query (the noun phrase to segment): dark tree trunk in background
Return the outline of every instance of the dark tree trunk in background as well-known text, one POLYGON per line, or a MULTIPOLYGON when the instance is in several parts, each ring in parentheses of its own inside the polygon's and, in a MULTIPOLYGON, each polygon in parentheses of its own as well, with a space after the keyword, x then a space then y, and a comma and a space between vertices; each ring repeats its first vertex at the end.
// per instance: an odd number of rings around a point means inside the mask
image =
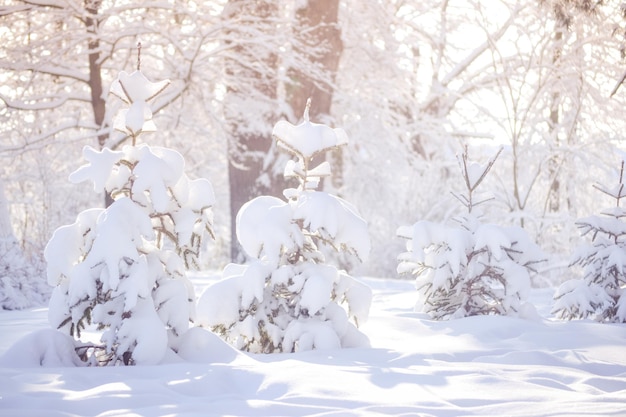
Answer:
MULTIPOLYGON (((557 212, 561 209, 562 191, 560 176, 560 168, 563 157, 558 154, 563 145, 562 140, 570 141, 569 135, 564 138, 559 137, 564 119, 562 112, 563 95, 560 90, 561 86, 557 83, 552 91, 548 123, 550 136, 553 141, 553 154, 548 162, 548 169, 551 182, 546 203, 547 210, 551 212, 557 212)), ((552 55, 552 63, 557 72, 561 74, 561 57, 563 52, 565 35, 572 27, 576 19, 586 16, 592 16, 595 12, 595 8, 600 2, 585 0, 539 0, 545 7, 549 7, 556 20, 554 35, 554 49, 552 55)), ((568 210, 570 205, 569 197, 566 197, 565 201, 568 210)), ((570 123, 578 123, 577 116, 570 123)), ((557 81, 561 80, 559 75, 557 81)))
MULTIPOLYGON (((338 16, 339 0, 317 0, 306 2, 305 6, 296 11, 296 24, 301 30, 296 33, 300 45, 309 45, 312 49, 321 47, 323 51, 315 60, 325 71, 329 77, 326 82, 312 79, 310 75, 295 69, 289 70, 289 77, 293 85, 289 87, 288 99, 296 117, 300 117, 303 114, 308 97, 313 101, 310 110, 311 119, 316 119, 320 117, 327 117, 330 113, 333 94, 333 85, 343 49, 343 44, 341 38, 341 32, 338 25, 338 16)), ((306 54, 306 51, 296 51, 300 54, 306 54)))
MULTIPOLYGON (((330 117, 334 88, 334 84, 343 48, 341 33, 338 22, 339 0, 317 0, 306 2, 305 6, 296 10, 296 18, 295 27, 299 29, 296 35, 299 46, 309 46, 310 50, 321 49, 321 53, 315 57, 314 61, 323 68, 324 80, 313 79, 311 75, 292 68, 288 73, 289 79, 292 84, 288 87, 288 101, 297 120, 293 120, 294 124, 301 121, 307 100, 311 98, 310 118, 311 122, 326 123, 330 117)), ((330 160, 333 174, 331 180, 335 188, 339 188, 342 182, 343 161, 340 148, 326 156, 330 160)), ((306 54, 308 51, 295 51, 300 54, 306 54)))
MULTIPOLYGON (((278 102, 279 72, 279 60, 277 43, 272 44, 270 40, 284 38, 286 27, 278 27, 274 22, 280 14, 280 2, 273 0, 229 0, 222 14, 224 22, 235 22, 226 32, 226 48, 225 73, 228 80, 225 115, 229 131, 228 152, 229 160, 228 169, 230 193, 231 231, 231 259, 236 262, 242 261, 243 254, 236 237, 236 216, 243 204, 260 195, 281 196, 286 184, 282 177, 283 163, 272 145, 271 129, 280 118, 278 102)), ((301 118, 308 98, 313 99, 310 113, 311 121, 326 122, 329 116, 332 101, 334 78, 343 48, 337 23, 339 0, 316 0, 307 2, 306 6, 297 10, 293 27, 292 53, 301 58, 311 56, 312 51, 324 50, 313 59, 321 68, 322 75, 313 76, 301 62, 298 69, 288 68, 287 98, 296 118, 301 118)), ((333 178, 341 178, 341 157, 333 163, 333 178)), ((294 124, 300 120, 291 120, 294 124)))
MULTIPOLYGON (((94 116, 94 122, 101 130, 104 123, 106 108, 106 102, 103 96, 104 88, 103 88, 100 46, 98 29, 99 23, 98 16, 101 0, 85 0, 84 4, 85 6, 86 16, 84 22, 90 37, 88 42, 89 78, 88 83, 91 94, 91 104, 94 116)), ((106 134, 98 133, 98 144, 100 149, 104 149, 107 136, 106 134)), ((104 203, 106 207, 110 206, 113 201, 110 195, 105 190, 105 198, 104 203)))
MULTIPOLYGON (((548 197, 548 209, 552 212, 558 212, 560 208, 560 196, 561 192, 560 188, 559 171, 560 159, 557 153, 560 146, 559 130, 560 128, 560 114, 561 94, 557 85, 551 96, 550 110, 549 121, 548 119, 550 136, 553 143, 555 152, 548 161, 548 169, 551 182, 548 197)), ((559 63, 562 52, 563 33, 565 29, 561 24, 557 24, 557 28, 554 37, 554 49, 552 62, 555 68, 559 68, 559 63)))
MULTIPOLYGON (((0 248, 4 248, 4 245, 13 245, 16 241, 11 222, 9 211, 9 205, 8 200, 4 191, 3 179, 0 176, 0 248)), ((0 268, 2 267, 0 264, 0 268)))
MULTIPOLYGON (((228 145, 228 170, 230 194, 231 234, 231 259, 236 262, 242 262, 243 254, 236 236, 236 216, 242 205, 257 196, 265 193, 265 188, 258 180, 263 170, 264 160, 272 144, 271 129, 276 120, 275 107, 277 87, 277 54, 271 47, 266 48, 254 38, 254 33, 245 32, 246 28, 236 26, 249 24, 250 19, 262 22, 276 16, 278 12, 278 1, 268 1, 230 0, 223 12, 224 21, 239 21, 228 33, 226 44, 232 48, 225 64, 225 70, 228 80, 226 115, 229 132, 228 145), (255 114, 253 109, 259 109, 255 114)), ((255 29, 261 32, 276 31, 275 26, 270 23, 255 29)), ((272 37, 273 33, 263 33, 263 36, 272 37)))

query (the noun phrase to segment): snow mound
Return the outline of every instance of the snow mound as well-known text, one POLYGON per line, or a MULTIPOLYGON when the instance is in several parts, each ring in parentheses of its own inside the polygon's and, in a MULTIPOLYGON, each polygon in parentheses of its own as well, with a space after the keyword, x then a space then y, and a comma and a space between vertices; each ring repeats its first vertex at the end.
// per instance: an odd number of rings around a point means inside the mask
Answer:
POLYGON ((72 337, 52 329, 43 329, 30 333, 19 340, 7 351, 0 358, 0 367, 7 368, 62 367, 72 367, 81 366, 83 363, 76 353, 75 349, 77 345, 72 337))

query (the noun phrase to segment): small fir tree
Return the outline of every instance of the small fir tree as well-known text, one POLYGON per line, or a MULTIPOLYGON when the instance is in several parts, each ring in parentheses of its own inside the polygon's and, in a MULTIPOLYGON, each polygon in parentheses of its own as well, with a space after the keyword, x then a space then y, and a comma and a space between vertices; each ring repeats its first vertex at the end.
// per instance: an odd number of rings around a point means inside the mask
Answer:
POLYGON ((459 226, 453 227, 427 221, 420 221, 413 225, 400 227, 397 234, 407 240, 407 251, 399 256, 398 273, 415 275, 418 294, 417 311, 425 312, 437 320, 477 315, 499 314, 506 315, 523 313, 529 306, 525 301, 530 287, 530 273, 534 271, 532 266, 542 260, 541 251, 529 238, 523 229, 516 227, 504 227, 481 223, 477 207, 491 199, 476 195, 476 190, 488 173, 501 151, 497 152, 485 165, 469 162, 468 152, 467 147, 458 159, 467 193, 454 195, 467 208, 467 213, 457 220, 459 226))
POLYGON ((285 200, 268 196, 260 196, 245 204, 237 214, 237 237, 243 248, 252 261, 247 265, 229 265, 224 271, 222 280, 207 289, 199 300, 198 309, 199 320, 202 325, 210 328, 240 349, 257 353, 289 352, 316 349, 368 345, 368 339, 356 329, 367 317, 371 300, 371 289, 329 263, 320 248, 323 244, 339 252, 345 252, 363 261, 369 253, 370 245, 366 222, 359 216, 355 208, 343 199, 317 189, 321 178, 331 175, 329 163, 324 162, 316 166, 313 161, 316 156, 348 143, 344 130, 311 123, 308 116, 309 103, 306 108, 303 123, 296 126, 284 121, 277 123, 272 132, 278 146, 297 158, 288 162, 285 169, 285 177, 298 179, 298 187, 284 190, 285 200))
POLYGON ((130 74, 122 71, 110 90, 130 107, 119 112, 114 127, 131 137, 133 143, 119 151, 104 149, 100 152, 86 146, 83 153, 88 162, 69 177, 72 182, 93 181, 95 190, 104 190, 112 196, 113 202, 107 209, 90 209, 79 214, 75 223, 57 229, 45 249, 49 283, 55 287, 50 303, 49 318, 52 325, 80 340, 82 330, 92 323, 100 333, 102 344, 81 352, 83 358, 102 365, 127 364, 153 364, 161 361, 169 348, 176 348, 180 336, 187 330, 194 315, 194 291, 185 274, 185 269, 196 264, 204 235, 212 232, 212 209, 214 194, 210 182, 205 179, 190 180, 184 173, 184 159, 177 151, 138 143, 139 137, 145 133, 156 130, 148 103, 167 86, 168 82, 152 83, 138 70, 130 74))
POLYGON ((555 301, 552 312, 560 318, 569 320, 590 318, 600 322, 626 322, 626 300, 624 296, 626 284, 626 221, 626 210, 620 206, 621 200, 626 197, 624 164, 622 160, 616 187, 611 188, 601 185, 594 185, 596 189, 612 198, 615 202, 615 206, 603 210, 600 216, 594 215, 580 219, 575 223, 581 231, 581 235, 590 237, 591 242, 580 246, 573 256, 570 266, 579 266, 583 268, 583 278, 566 281, 559 287, 554 297, 555 301))

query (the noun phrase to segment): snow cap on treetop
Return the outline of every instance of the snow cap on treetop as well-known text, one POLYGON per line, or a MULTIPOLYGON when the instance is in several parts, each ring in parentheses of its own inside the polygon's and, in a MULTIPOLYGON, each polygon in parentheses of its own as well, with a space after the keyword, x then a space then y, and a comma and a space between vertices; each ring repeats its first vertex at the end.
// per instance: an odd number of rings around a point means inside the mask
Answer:
POLYGON ((304 121, 300 124, 295 126, 286 121, 279 121, 275 126, 272 132, 273 137, 276 139, 278 145, 305 160, 309 160, 317 154, 347 144, 348 140, 347 135, 343 129, 339 128, 334 129, 322 124, 310 123, 309 118, 310 98, 304 112, 304 121))
POLYGON ((122 70, 115 81, 114 80, 110 88, 110 92, 128 104, 131 104, 140 101, 147 102, 151 100, 168 86, 171 81, 165 80, 158 82, 151 82, 144 76, 142 72, 137 70, 130 74, 122 70))
POLYGON ((130 74, 124 71, 120 72, 117 79, 113 82, 110 89, 110 93, 118 97, 126 103, 130 105, 129 109, 120 111, 114 122, 115 129, 135 137, 142 131, 155 131, 156 128, 152 120, 152 112, 147 103, 166 88, 171 81, 165 80, 155 83, 151 82, 138 70, 137 70, 130 74))

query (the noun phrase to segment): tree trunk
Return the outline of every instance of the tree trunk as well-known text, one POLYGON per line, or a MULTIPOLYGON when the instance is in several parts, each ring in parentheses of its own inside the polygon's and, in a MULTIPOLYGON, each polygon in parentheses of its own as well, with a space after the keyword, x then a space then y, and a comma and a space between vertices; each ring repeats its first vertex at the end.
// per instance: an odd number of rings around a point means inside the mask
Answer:
MULTIPOLYGON (((319 0, 306 2, 305 6, 296 10, 296 19, 295 26, 299 29, 295 35, 298 41, 297 45, 309 46, 311 50, 321 47, 321 53, 314 59, 322 68, 327 80, 315 80, 308 74, 300 70, 291 68, 288 74, 292 84, 289 88, 288 100, 295 117, 300 118, 304 111, 307 100, 311 98, 310 119, 314 122, 325 122, 330 118, 335 79, 343 49, 340 29, 338 23, 339 0, 319 0)), ((342 184, 342 176, 343 166, 342 149, 337 149, 327 155, 333 169, 332 184, 334 188, 339 188, 342 184)), ((295 52, 301 54, 307 54, 307 51, 296 50, 295 52)), ((300 120, 293 120, 294 124, 300 120)))
MULTIPOLYGON (((321 47, 322 51, 315 60, 325 71, 329 76, 328 80, 324 81, 315 80, 302 71, 295 69, 289 70, 289 75, 292 85, 288 99, 294 113, 298 117, 303 114, 307 100, 311 97, 310 119, 318 119, 329 115, 332 102, 334 83, 343 48, 338 21, 339 0, 318 0, 306 2, 305 7, 299 8, 296 12, 296 27, 301 28, 296 34, 298 45, 306 45, 312 48, 321 47)), ((304 54, 308 51, 297 51, 295 53, 304 54)))
POLYGON ((12 227, 9 212, 8 201, 5 194, 4 190, 3 181, 0 177, 0 249, 2 246, 2 242, 7 242, 15 240, 12 227))
MULTIPOLYGON (((228 84, 225 112, 229 130, 228 146, 231 225, 231 259, 236 262, 242 261, 243 255, 236 237, 236 216, 242 205, 259 195, 281 196, 285 184, 278 172, 282 173, 281 160, 272 151, 271 129, 279 117, 276 104, 278 87, 278 45, 261 45, 245 36, 251 36, 246 32, 237 33, 235 27, 229 34, 226 46, 232 46, 235 59, 227 59, 225 66, 226 76, 232 80, 228 84), (244 110, 261 109, 254 113, 243 113, 244 110), (249 128, 252 123, 255 130, 249 128)), ((307 2, 306 6, 296 10, 295 32, 292 53, 302 56, 310 55, 310 51, 323 45, 324 51, 314 59, 329 76, 326 80, 314 80, 305 69, 289 69, 288 74, 293 83, 288 86, 287 99, 295 115, 303 114, 307 99, 312 98, 310 113, 312 121, 324 121, 330 113, 335 75, 343 47, 337 22, 339 0, 319 0, 307 2)), ((277 38, 276 26, 268 23, 279 14, 279 2, 268 0, 263 1, 229 0, 223 14, 225 21, 233 20, 244 21, 248 17, 254 17, 255 22, 262 22, 262 36, 269 40, 277 38)), ((340 178, 341 158, 333 162, 335 169, 335 178, 340 178)))
MULTIPOLYGON (((106 107, 106 102, 103 96, 104 89, 102 79, 102 74, 100 44, 98 30, 99 23, 98 16, 101 0, 85 0, 84 4, 87 14, 85 18, 85 25, 90 36, 88 43, 89 77, 88 83, 91 94, 91 104, 93 112, 95 125, 101 130, 104 123, 106 107)), ((99 148, 103 149, 105 146, 107 135, 99 132, 97 139, 99 148)), ((111 206, 113 200, 109 193, 105 191, 105 197, 104 201, 105 207, 111 206)))
MULTIPOLYGON (((265 194, 265 187, 258 180, 263 170, 264 159, 272 145, 271 128, 277 117, 274 111, 277 94, 277 55, 270 47, 262 49, 251 39, 246 39, 247 32, 236 33, 237 27, 227 34, 230 39, 225 43, 233 48, 233 59, 227 59, 225 65, 226 76, 233 79, 228 83, 225 114, 229 132, 228 145, 228 169, 230 196, 231 230, 231 261, 241 262, 244 256, 236 236, 236 216, 243 204, 260 194, 265 194), (250 129, 251 120, 255 118, 255 130, 250 129), (254 109, 262 109, 257 114, 251 113, 254 109)), ((248 17, 254 17, 256 21, 262 21, 278 14, 278 4, 274 1, 264 1, 230 0, 223 11, 225 21, 244 20, 248 17)), ((272 38, 272 33, 266 33, 267 38, 272 38)))
MULTIPOLYGON (((548 193, 548 208, 550 212, 558 212, 560 208, 560 195, 559 164, 558 149, 560 145, 559 136, 560 112, 561 93, 558 89, 558 83, 553 91, 551 97, 549 121, 549 135, 553 142, 554 148, 553 153, 548 162, 548 167, 549 177, 551 181, 548 193)), ((554 50, 552 59, 552 63, 555 69, 559 67, 562 50, 563 32, 565 29, 562 25, 557 23, 557 28, 554 37, 554 50)), ((557 82, 559 78, 557 75, 557 82)))

